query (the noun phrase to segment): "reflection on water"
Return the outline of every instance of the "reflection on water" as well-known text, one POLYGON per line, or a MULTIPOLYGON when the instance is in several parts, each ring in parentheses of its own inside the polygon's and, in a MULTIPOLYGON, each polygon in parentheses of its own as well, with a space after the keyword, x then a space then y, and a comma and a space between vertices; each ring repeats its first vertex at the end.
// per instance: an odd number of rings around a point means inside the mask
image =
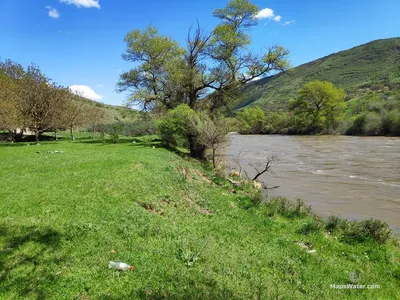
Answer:
POLYGON ((278 160, 273 163, 272 169, 276 175, 265 174, 260 178, 269 186, 279 186, 279 188, 269 191, 270 196, 278 195, 287 197, 291 199, 301 198, 323 216, 327 216, 333 214, 352 219, 378 218, 389 223, 394 230, 400 233, 400 138, 384 137, 314 136, 242 135, 232 134, 227 152, 229 164, 233 167, 240 161, 241 166, 250 174, 254 174, 254 169, 247 164, 251 164, 261 166, 267 156, 276 155, 278 160))

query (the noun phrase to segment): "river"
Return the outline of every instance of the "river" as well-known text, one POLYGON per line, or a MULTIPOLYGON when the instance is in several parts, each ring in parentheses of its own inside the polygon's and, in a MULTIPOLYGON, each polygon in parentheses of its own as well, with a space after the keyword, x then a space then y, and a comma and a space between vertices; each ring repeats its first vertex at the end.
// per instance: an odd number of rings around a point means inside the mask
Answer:
POLYGON ((301 198, 323 217, 334 214, 352 220, 359 220, 373 217, 385 221, 393 228, 395 232, 400 233, 400 137, 361 137, 339 136, 291 136, 269 135, 247 135, 231 134, 229 145, 226 150, 226 154, 229 167, 238 169, 239 164, 250 176, 255 174, 255 170, 249 163, 261 169, 267 157, 275 155, 277 160, 272 163, 273 174, 266 173, 258 179, 265 182, 269 187, 280 186, 276 189, 268 190, 268 196, 284 196, 293 200, 301 198))

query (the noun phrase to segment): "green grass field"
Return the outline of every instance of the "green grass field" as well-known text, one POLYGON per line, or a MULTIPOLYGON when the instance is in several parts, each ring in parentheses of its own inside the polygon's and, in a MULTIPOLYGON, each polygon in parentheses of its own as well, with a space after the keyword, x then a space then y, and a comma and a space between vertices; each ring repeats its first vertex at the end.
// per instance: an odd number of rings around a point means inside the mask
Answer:
POLYGON ((126 139, 117 144, 89 140, 45 142, 40 145, 14 144, 0 143, 0 299, 332 299, 400 299, 400 254, 398 241, 394 239, 384 245, 368 242, 353 245, 342 242, 334 235, 314 226, 314 221, 310 216, 289 218, 270 213, 267 206, 253 206, 250 188, 232 193, 232 187, 199 163, 159 147, 145 146, 126 139), (380 289, 351 290, 330 288, 330 284, 350 284, 349 273, 359 270, 361 278, 359 284, 380 284, 380 289), (127 262, 135 267, 132 272, 122 272, 108 269, 108 260, 127 262), (47 153, 56 150, 63 153, 47 153), (307 253, 312 248, 316 253, 307 253))

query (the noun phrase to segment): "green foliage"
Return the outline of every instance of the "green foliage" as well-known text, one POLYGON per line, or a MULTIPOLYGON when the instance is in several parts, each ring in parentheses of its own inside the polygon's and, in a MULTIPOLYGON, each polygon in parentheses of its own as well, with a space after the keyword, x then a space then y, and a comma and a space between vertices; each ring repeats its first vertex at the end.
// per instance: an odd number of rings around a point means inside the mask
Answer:
POLYGON ((181 104, 176 108, 172 110, 168 111, 167 115, 163 119, 159 120, 157 124, 163 143, 168 147, 188 147, 188 136, 196 135, 195 128, 191 125, 198 120, 199 116, 195 111, 185 104, 181 104))
POLYGON ((339 217, 333 215, 328 217, 325 228, 330 233, 336 230, 340 224, 341 220, 339 217))
POLYGON ((291 115, 291 114, 283 110, 278 110, 280 111, 272 112, 268 112, 266 116, 267 120, 266 123, 265 131, 266 133, 281 134, 287 134, 289 130, 293 125, 294 127, 294 119, 291 115))
POLYGON ((225 8, 220 9, 216 9, 213 14, 216 17, 222 20, 226 24, 232 25, 237 28, 241 26, 248 28, 257 25, 257 20, 255 17, 259 10, 259 8, 248 0, 230 0, 225 8))
POLYGON ((199 255, 197 252, 193 252, 189 250, 184 250, 180 248, 178 250, 178 257, 184 262, 187 267, 193 267, 195 264, 199 259, 199 255))
POLYGON ((321 223, 313 219, 310 220, 302 225, 298 231, 298 233, 305 235, 315 234, 316 233, 320 232, 321 227, 321 223))
POLYGON ((177 94, 174 87, 175 81, 180 74, 176 72, 177 66, 182 64, 183 49, 180 48, 178 43, 170 38, 159 34, 157 29, 150 25, 144 30, 135 30, 127 34, 124 41, 127 45, 126 53, 122 55, 124 60, 137 63, 137 66, 129 71, 121 74, 118 84, 119 91, 133 91, 129 99, 128 105, 141 105, 144 110, 148 110, 154 108, 158 102, 162 103, 169 108, 174 108, 177 94))
POLYGON ((119 141, 121 131, 121 127, 118 125, 114 125, 112 128, 112 132, 111 137, 114 143, 118 143, 119 141))
POLYGON ((356 243, 362 243, 371 240, 376 242, 380 244, 386 243, 390 237, 391 233, 391 229, 387 223, 376 219, 369 219, 367 220, 363 220, 359 222, 354 221, 350 222, 343 221, 340 226, 342 231, 342 240, 349 244, 356 243))
POLYGON ((251 53, 246 47, 252 42, 247 30, 257 24, 256 14, 259 10, 257 6, 247 0, 230 0, 226 7, 214 10, 214 16, 220 19, 220 23, 213 29, 211 34, 205 34, 199 26, 193 33, 190 28, 185 49, 181 48, 177 42, 165 36, 160 35, 157 29, 150 25, 146 30, 135 30, 127 34, 125 41, 128 47, 122 58, 127 61, 136 63, 135 67, 129 71, 121 74, 118 85, 120 91, 127 91, 131 93, 127 105, 140 105, 145 109, 172 109, 181 104, 187 104, 193 109, 201 106, 213 112, 219 111, 228 112, 232 109, 232 104, 240 95, 240 88, 248 82, 257 77, 262 77, 274 72, 278 72, 288 69, 287 59, 288 51, 282 47, 276 46, 261 54, 251 53))
POLYGON ((120 134, 126 136, 139 136, 150 135, 155 134, 157 129, 156 126, 155 121, 151 120, 140 120, 130 122, 119 122, 107 124, 101 124, 95 127, 97 131, 101 131, 106 134, 112 135, 114 131, 113 127, 118 126, 120 129, 120 134))
POLYGON ((264 131, 264 127, 266 122, 266 118, 265 114, 261 108, 259 107, 254 107, 249 108, 246 108, 242 110, 237 113, 237 119, 238 119, 240 123, 240 127, 239 132, 244 133, 261 133, 264 131))
POLYGON ((382 90, 372 93, 371 92, 356 98, 349 101, 349 110, 346 117, 351 119, 351 123, 345 129, 345 134, 358 135, 400 135, 400 97, 399 99, 400 90, 397 89, 388 91, 382 90))
POLYGON ((304 201, 298 198, 295 203, 286 198, 282 197, 277 197, 270 200, 265 204, 268 209, 268 216, 273 216, 277 214, 289 218, 301 218, 312 215, 312 211, 310 206, 305 205, 304 201))
POLYGON ((216 166, 215 156, 216 158, 216 150, 225 142, 228 131, 228 124, 224 119, 220 118, 211 119, 204 112, 196 112, 186 104, 180 104, 177 108, 170 110, 164 118, 158 122, 158 128, 164 145, 168 147, 190 147, 191 154, 198 158, 204 158, 206 148, 212 149, 212 159, 214 167, 216 166), (193 151, 200 151, 198 154, 194 155, 193 151))
POLYGON ((298 98, 290 103, 290 109, 297 118, 301 119, 300 123, 300 127, 304 127, 307 131, 314 132, 319 132, 323 130, 328 130, 337 128, 344 112, 345 102, 344 103, 345 95, 344 90, 335 88, 332 83, 315 80, 307 83, 300 89, 298 98))

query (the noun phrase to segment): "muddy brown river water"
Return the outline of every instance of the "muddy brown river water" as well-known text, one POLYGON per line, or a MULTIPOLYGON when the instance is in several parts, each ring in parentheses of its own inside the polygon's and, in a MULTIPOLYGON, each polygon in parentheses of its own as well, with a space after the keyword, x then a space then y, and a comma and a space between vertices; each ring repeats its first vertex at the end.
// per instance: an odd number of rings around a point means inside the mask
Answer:
POLYGON ((386 221, 396 232, 400 234, 400 137, 360 137, 338 136, 290 136, 268 135, 247 135, 231 134, 226 153, 229 167, 234 167, 240 164, 251 176, 255 173, 254 169, 248 165, 250 163, 261 168, 266 157, 276 155, 277 159, 272 166, 273 175, 267 173, 261 176, 260 180, 265 182, 268 186, 280 186, 267 192, 269 196, 284 196, 293 200, 301 198, 323 217, 333 214, 353 220, 358 220, 372 217, 386 221))

